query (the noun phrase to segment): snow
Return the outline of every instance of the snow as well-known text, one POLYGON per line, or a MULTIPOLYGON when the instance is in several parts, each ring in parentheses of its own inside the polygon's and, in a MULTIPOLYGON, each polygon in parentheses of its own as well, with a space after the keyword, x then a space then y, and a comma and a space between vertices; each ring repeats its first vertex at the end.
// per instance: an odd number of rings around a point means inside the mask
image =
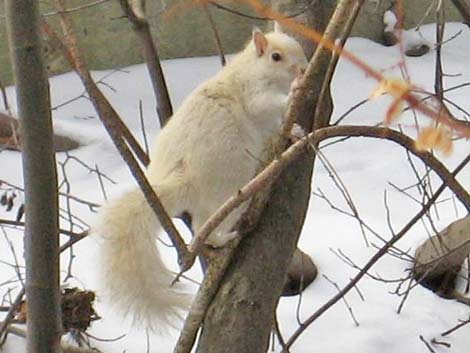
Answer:
POLYGON ((385 27, 384 31, 387 32, 393 32, 398 21, 393 11, 389 10, 385 11, 383 19, 383 20, 385 27))
MULTIPOLYGON (((354 323, 344 303, 340 302, 324 314, 302 334, 290 351, 298 353, 351 351, 365 353, 428 352, 419 335, 428 341, 433 338, 450 343, 452 347, 434 346, 435 351, 465 352, 470 342, 467 326, 444 338, 439 335, 469 316, 469 307, 454 301, 446 300, 419 286, 411 291, 399 315, 397 311, 403 297, 393 293, 397 286, 397 282, 382 282, 366 277, 345 297, 360 326, 354 323)), ((387 216, 386 204, 390 212, 390 225, 397 233, 419 209, 419 205, 391 185, 402 188, 416 184, 415 175, 402 148, 390 142, 363 138, 355 138, 324 147, 322 151, 347 188, 363 221, 388 241, 391 236, 387 216)), ((368 232, 367 237, 371 246, 366 246, 357 220, 331 209, 322 198, 312 196, 299 247, 313 258, 319 269, 320 275, 301 297, 281 298, 278 313, 282 334, 287 339, 298 327, 297 314, 302 321, 338 292, 329 279, 342 289, 357 272, 333 253, 339 249, 360 267, 372 257, 383 242, 368 232)), ((75 99, 84 92, 75 74, 69 73, 51 79, 55 129, 83 141, 83 146, 70 154, 94 169, 97 164, 100 171, 115 182, 102 178, 108 198, 135 183, 108 138, 89 101, 85 98, 75 99)), ((93 336, 108 339, 127 334, 116 342, 91 342, 105 352, 141 352, 147 349, 147 333, 116 313, 107 298, 100 296, 95 270, 96 239, 90 238, 82 241, 74 247, 73 277, 68 284, 98 291, 97 310, 102 319, 94 323, 90 332, 93 336)), ((151 139, 159 130, 155 109, 155 103, 145 67, 138 65, 119 70, 95 72, 94 77, 105 82, 101 88, 138 139, 143 142, 138 108, 141 101, 147 135, 151 139)), ((200 82, 218 70, 220 66, 216 57, 168 60, 162 63, 175 107, 200 82)), ((378 84, 348 62, 341 60, 333 83, 334 121, 354 105, 370 96, 378 84)), ((470 81, 470 67, 468 63, 470 48, 470 31, 461 24, 447 24, 446 37, 463 32, 443 46, 445 87, 449 88, 470 81)), ((396 65, 401 56, 396 46, 387 48, 365 39, 351 38, 347 48, 375 68, 383 70, 387 77, 401 77, 396 65)), ((97 175, 70 158, 64 166, 71 190, 60 190, 93 202, 102 203, 104 198, 97 175)), ((383 119, 392 99, 384 96, 361 105, 343 120, 342 124, 379 124, 383 119)), ((424 90, 433 91, 434 55, 432 51, 423 57, 406 59, 406 66, 413 83, 424 90)), ((321 190, 336 206, 347 209, 346 203, 334 184, 326 167, 318 159, 312 189, 317 193, 321 190)), ((370 273, 388 281, 405 277, 411 262, 387 255, 374 266, 370 273)), ((447 192, 436 210, 432 212, 434 225, 440 229, 466 214, 463 207, 449 199, 451 194, 447 192)), ((2 151, 0 155, 0 179, 18 185, 22 184, 21 161, 18 152, 2 151)), ((17 258, 22 262, 21 231, 5 228, 8 236, 0 235, 0 260, 12 263, 13 257, 7 238, 14 244, 17 258)), ((429 220, 416 224, 398 244, 399 248, 411 254, 427 236, 429 220)), ((178 334, 175 330, 165 334, 149 333, 150 352, 171 352, 178 334)), ((468 141, 457 140, 451 157, 438 156, 451 170, 470 152, 468 141)), ((445 93, 448 99, 468 112, 470 87, 465 86, 445 93)), ((94 213, 85 205, 72 201, 72 212, 88 224, 93 221, 94 213)), ((417 136, 414 115, 407 111, 399 121, 403 130, 412 136, 417 136)), ((3 351, 9 353, 24 352, 24 340, 10 335, 3 351)), ((0 261, 0 283, 16 278, 14 268, 0 261)), ((429 42, 434 43, 434 25, 426 25, 421 30, 421 35, 429 42)), ((176 270, 175 257, 172 250, 161 246, 166 262, 176 270)), ((466 189, 470 189, 470 168, 466 168, 458 178, 466 189)), ((1 294, 13 287, 13 297, 20 284, 10 283, 1 287, 1 294)), ((193 268, 188 275, 197 280, 201 279, 199 268, 193 268)), ((14 219, 15 208, 10 214, 1 209, 0 218, 14 219)), ((7 89, 10 102, 14 107, 14 91, 11 87, 7 89)), ((62 257, 64 276, 68 263, 68 253, 62 257)), ((451 105, 451 109, 461 120, 465 114, 451 105)), ((427 118, 419 117, 420 127, 431 124, 427 118)), ((416 159, 412 158, 417 169, 423 174, 424 168, 416 159)), ((439 180, 431 175, 434 191, 440 184, 439 180)), ((189 291, 195 291, 197 287, 189 282, 185 285, 189 291)), ((57 156, 59 162, 66 161, 66 155, 60 152, 57 156)), ((61 226, 69 230, 70 224, 63 218, 61 226)), ((61 198, 62 207, 66 207, 65 199, 61 198)), ((414 197, 422 197, 412 190, 414 197)), ((276 342, 276 352, 281 349, 276 342)))

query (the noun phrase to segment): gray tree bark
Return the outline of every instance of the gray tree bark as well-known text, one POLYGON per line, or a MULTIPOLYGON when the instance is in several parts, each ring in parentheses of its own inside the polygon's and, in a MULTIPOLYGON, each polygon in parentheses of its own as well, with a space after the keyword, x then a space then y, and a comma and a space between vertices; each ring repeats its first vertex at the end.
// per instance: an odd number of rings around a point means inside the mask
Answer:
POLYGON ((27 328, 27 353, 44 353, 59 352, 61 329, 59 305, 59 250, 57 180, 55 158, 53 151, 52 126, 48 81, 43 63, 38 22, 39 18, 38 1, 28 0, 5 0, 9 43, 14 70, 22 140, 23 176, 24 174, 26 220, 24 237, 26 264, 27 328))
MULTIPOLYGON (((308 205, 314 161, 312 155, 306 153, 285 170, 275 184, 269 201, 255 229, 245 237, 236 251, 234 258, 225 275, 218 292, 208 310, 197 349, 197 353, 263 353, 267 351, 270 333, 273 327, 275 310, 284 285, 287 269, 296 248, 298 238, 303 225, 308 205)), ((309 106, 302 110, 302 126, 308 131, 312 130, 316 99, 308 101, 309 106)), ((323 11, 310 12, 310 16, 320 16, 323 31, 325 27, 325 13, 320 1, 315 6, 323 11)), ((321 112, 324 117, 331 115, 331 104, 325 104, 321 112)), ((326 74, 329 61, 319 70, 326 74)), ((305 43, 307 51, 312 49, 310 43, 305 43)))
POLYGON ((220 288, 207 313, 197 351, 199 353, 233 353, 237 352, 254 353, 266 352, 273 321, 275 309, 284 285, 286 271, 296 246, 307 208, 310 192, 310 188, 313 165, 311 156, 305 155, 287 169, 276 183, 268 205, 263 214, 255 230, 242 241, 226 274, 220 288))

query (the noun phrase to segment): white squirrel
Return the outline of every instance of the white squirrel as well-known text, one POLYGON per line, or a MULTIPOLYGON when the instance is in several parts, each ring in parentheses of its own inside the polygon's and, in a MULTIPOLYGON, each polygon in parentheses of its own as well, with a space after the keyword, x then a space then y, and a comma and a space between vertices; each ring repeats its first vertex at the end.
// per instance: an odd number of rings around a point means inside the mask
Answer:
MULTIPOLYGON (((160 133, 151 153, 151 161, 146 175, 171 218, 186 213, 190 214, 195 233, 225 200, 231 196, 255 176, 270 140, 279 134, 293 83, 305 70, 307 63, 302 47, 292 38, 277 31, 265 34, 256 29, 249 44, 216 75, 199 86, 183 103, 160 133)), ((136 322, 140 322, 154 328, 174 325, 181 309, 187 309, 191 297, 170 287, 173 276, 163 263, 157 250, 155 237, 161 230, 161 226, 140 190, 134 189, 102 207, 92 233, 100 234, 102 241, 99 254, 101 261, 100 268, 104 287, 116 304, 127 312, 132 313, 136 322)), ((221 247, 230 237, 230 230, 246 207, 245 203, 232 212, 209 237, 208 244, 221 247)))

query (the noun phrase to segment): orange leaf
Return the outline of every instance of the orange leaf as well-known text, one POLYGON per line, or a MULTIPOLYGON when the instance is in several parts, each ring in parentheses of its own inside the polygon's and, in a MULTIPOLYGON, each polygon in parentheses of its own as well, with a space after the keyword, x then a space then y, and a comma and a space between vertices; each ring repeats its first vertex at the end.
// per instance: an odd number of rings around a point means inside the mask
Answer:
POLYGON ((435 149, 440 150, 443 154, 448 155, 452 152, 453 147, 453 143, 451 133, 441 125, 436 127, 428 127, 422 130, 415 142, 415 147, 419 150, 424 150, 435 149))
POLYGON ((395 98, 400 99, 411 90, 411 85, 406 81, 402 79, 392 78, 385 78, 380 81, 378 86, 372 93, 369 98, 373 99, 376 98, 383 94, 388 94, 395 98))
POLYGON ((392 103, 387 111, 385 121, 385 125, 389 125, 399 117, 402 112, 404 108, 403 100, 399 99, 395 99, 392 103))

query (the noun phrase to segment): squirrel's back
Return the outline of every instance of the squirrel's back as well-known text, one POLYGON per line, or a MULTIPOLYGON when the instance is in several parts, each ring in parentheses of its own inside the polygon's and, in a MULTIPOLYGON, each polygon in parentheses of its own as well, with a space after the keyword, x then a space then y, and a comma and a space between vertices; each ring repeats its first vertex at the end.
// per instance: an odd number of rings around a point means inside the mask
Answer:
MULTIPOLYGON (((241 53, 236 56, 215 76, 201 85, 190 94, 159 134, 151 153, 151 162, 147 171, 147 177, 170 217, 178 217, 184 212, 191 214, 193 228, 196 233, 202 225, 228 197, 234 194, 254 176, 263 158, 263 152, 270 138, 278 133, 287 104, 291 84, 306 66, 306 59, 299 44, 285 34, 277 33, 264 34, 255 30, 251 41, 241 53)), ((163 264, 156 246, 155 237, 161 227, 140 189, 134 189, 111 202, 100 210, 99 219, 93 231, 103 236, 101 269, 103 282, 114 302, 126 311, 131 311, 138 320, 148 324, 170 324, 175 321, 181 309, 187 307, 187 296, 170 288, 172 275, 163 264)), ((229 233, 246 205, 242 205, 227 217, 211 236, 229 233)))

